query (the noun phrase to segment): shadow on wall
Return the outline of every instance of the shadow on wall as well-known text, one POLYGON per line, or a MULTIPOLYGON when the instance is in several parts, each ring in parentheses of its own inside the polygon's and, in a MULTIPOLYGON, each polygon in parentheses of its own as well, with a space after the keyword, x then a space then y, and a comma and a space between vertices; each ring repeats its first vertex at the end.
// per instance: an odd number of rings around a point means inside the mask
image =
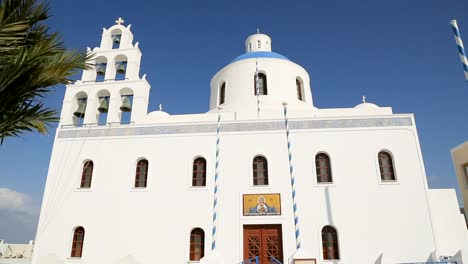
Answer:
POLYGON ((382 264, 383 254, 382 252, 374 263, 375 264, 382 264))
POLYGON ((330 196, 329 191, 329 187, 326 187, 325 190, 325 197, 327 213, 328 221, 329 225, 334 226, 332 213, 331 204, 330 196))

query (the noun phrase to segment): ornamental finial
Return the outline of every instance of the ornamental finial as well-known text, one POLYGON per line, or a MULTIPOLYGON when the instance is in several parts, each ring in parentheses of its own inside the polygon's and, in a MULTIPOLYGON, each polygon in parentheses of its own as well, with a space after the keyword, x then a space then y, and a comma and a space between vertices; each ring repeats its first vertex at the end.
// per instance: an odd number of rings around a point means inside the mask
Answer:
POLYGON ((362 102, 365 103, 366 103, 366 96, 363 95, 362 98, 362 102))
POLYGON ((118 25, 122 25, 124 22, 124 20, 120 17, 114 22, 118 25))

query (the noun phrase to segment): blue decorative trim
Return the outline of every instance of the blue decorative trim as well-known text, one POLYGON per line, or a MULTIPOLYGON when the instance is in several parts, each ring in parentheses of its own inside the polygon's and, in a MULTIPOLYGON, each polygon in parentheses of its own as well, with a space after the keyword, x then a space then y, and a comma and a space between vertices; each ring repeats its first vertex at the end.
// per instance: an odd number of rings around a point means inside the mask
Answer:
POLYGON ((256 52, 250 52, 240 55, 230 62, 232 63, 241 60, 252 58, 273 58, 287 60, 289 61, 290 60, 286 57, 280 54, 274 52, 258 51, 256 52))
MULTIPOLYGON (((149 135, 166 135, 181 134, 204 133, 214 133, 217 129, 217 122, 210 123, 212 124, 170 125, 156 125, 139 127, 132 125, 124 125, 117 127, 95 128, 86 127, 80 128, 59 128, 58 138, 79 138, 102 137, 130 136, 149 135)), ((399 117, 397 118, 377 118, 355 119, 314 120, 289 120, 289 128, 292 130, 315 129, 355 128, 361 128, 403 126, 413 126, 411 117, 399 117)), ((284 131, 284 121, 279 121, 261 122, 253 122, 223 123, 223 132, 238 132, 261 131, 284 131)))

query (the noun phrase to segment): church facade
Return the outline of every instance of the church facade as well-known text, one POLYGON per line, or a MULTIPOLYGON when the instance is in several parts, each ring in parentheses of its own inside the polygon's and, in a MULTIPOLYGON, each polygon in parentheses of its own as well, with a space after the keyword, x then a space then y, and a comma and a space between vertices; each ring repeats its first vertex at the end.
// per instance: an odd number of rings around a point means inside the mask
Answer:
POLYGON ((254 34, 246 39, 246 51, 212 77, 209 111, 201 114, 171 115, 161 110, 148 113, 150 84, 139 72, 142 53, 129 28, 120 18, 115 25, 103 31, 101 45, 92 50, 96 55, 94 68, 83 72, 82 79, 67 87, 52 153, 33 255, 33 264, 66 263, 100 264, 199 263, 303 263, 410 263, 436 261, 442 258, 468 264, 468 242, 466 225, 460 212, 454 190, 429 190, 415 121, 413 114, 394 114, 391 107, 381 107, 365 101, 353 108, 321 109, 314 107, 309 75, 304 68, 272 50, 270 37, 264 34, 254 34))

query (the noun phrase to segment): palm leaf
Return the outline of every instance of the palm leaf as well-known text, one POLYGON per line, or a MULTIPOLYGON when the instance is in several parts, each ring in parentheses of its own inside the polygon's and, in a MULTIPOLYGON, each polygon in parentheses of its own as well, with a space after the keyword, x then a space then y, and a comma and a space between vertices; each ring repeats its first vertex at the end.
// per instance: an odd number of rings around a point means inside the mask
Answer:
POLYGON ((72 76, 82 69, 88 69, 92 66, 86 62, 92 60, 92 55, 83 51, 67 50, 58 33, 49 33, 49 27, 43 22, 49 17, 47 2, 36 0, 0 0, 0 143, 7 137, 18 136, 23 132, 34 131, 44 134, 48 132, 47 127, 53 122, 58 121, 55 111, 44 106, 42 99, 53 86, 70 83, 72 76))

